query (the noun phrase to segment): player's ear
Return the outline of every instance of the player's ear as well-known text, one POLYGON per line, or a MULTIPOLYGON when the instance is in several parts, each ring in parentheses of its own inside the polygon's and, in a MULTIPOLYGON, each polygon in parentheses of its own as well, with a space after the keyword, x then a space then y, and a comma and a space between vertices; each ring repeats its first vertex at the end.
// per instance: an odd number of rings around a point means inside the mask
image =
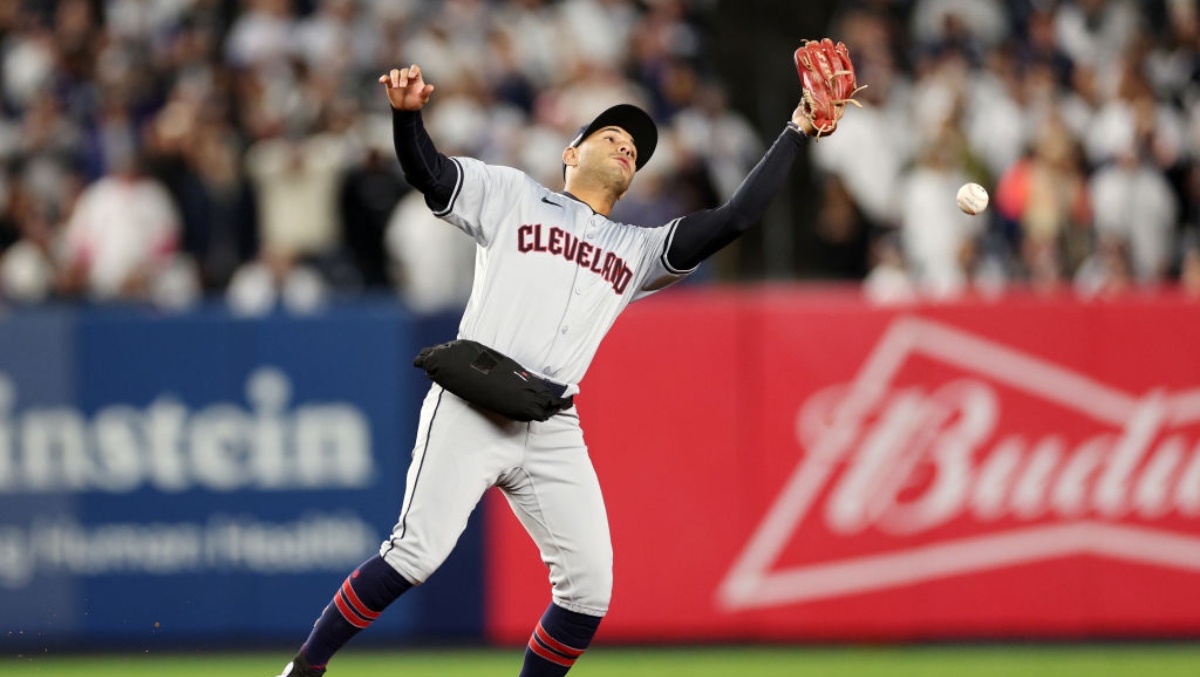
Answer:
POLYGON ((562 156, 562 161, 564 165, 573 167, 578 165, 578 154, 579 152, 577 147, 572 146, 564 149, 562 156))

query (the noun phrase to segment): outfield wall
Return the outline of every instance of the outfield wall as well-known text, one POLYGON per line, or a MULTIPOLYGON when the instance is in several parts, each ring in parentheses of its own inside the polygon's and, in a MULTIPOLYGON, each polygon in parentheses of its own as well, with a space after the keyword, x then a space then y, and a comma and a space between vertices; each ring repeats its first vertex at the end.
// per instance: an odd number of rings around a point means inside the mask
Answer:
MULTIPOLYGON (((17 313, 0 320, 0 645, 82 644, 99 646, 300 641, 347 572, 376 551, 398 515, 419 403, 429 382, 410 365, 419 345, 454 337, 456 317, 414 318, 391 302, 352 304, 309 319, 280 315, 258 320, 237 319, 216 308, 181 316, 160 316, 134 309, 41 310, 17 313)), ((477 637, 481 631, 480 526, 474 519, 459 550, 441 573, 376 623, 378 638, 477 637)))
MULTIPOLYGON (((1016 297, 895 309, 869 307, 850 291, 761 287, 668 292, 632 306, 601 349, 577 402, 606 497, 616 546, 616 592, 601 642, 879 640, 1200 636, 1200 359, 1200 305, 1171 294, 1085 302, 1069 297, 1016 297)), ((22 311, 0 317, 0 646, 23 651, 42 646, 216 646, 300 640, 347 571, 375 551, 398 511, 424 376, 409 364, 418 348, 454 336, 455 317, 414 317, 389 301, 350 303, 314 317, 234 318, 216 307, 171 317, 136 309, 93 308, 22 311)), ((548 600, 545 567, 500 498, 491 496, 443 570, 383 615, 361 642, 523 641, 548 600)))

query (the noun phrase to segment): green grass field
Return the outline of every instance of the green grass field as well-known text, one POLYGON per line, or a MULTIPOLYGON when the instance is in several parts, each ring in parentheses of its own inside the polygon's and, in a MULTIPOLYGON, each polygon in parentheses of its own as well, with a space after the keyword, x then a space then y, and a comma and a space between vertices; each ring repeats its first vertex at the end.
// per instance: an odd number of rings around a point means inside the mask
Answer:
MULTIPOLYGON (((1194 677, 1200 674, 1200 645, 1136 645, 1053 645, 910 647, 617 649, 603 646, 585 656, 571 672, 571 677, 607 676, 634 677, 1129 677, 1194 677)), ((39 656, 0 659, 0 676, 17 677, 273 677, 287 660, 287 656, 254 654, 182 654, 160 655, 141 654, 67 657, 39 656)), ((513 677, 519 670, 521 650, 473 650, 384 652, 348 651, 333 662, 330 677, 513 677)))

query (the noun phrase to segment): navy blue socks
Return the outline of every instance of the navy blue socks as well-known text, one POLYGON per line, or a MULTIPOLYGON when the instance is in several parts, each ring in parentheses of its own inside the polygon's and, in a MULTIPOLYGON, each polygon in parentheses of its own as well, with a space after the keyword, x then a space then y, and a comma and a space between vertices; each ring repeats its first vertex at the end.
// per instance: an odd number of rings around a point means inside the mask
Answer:
POLYGON ((564 609, 551 603, 533 633, 526 649, 524 664, 519 677, 563 677, 588 647, 602 618, 578 613, 564 609))
POLYGON ((366 561, 347 578, 324 611, 301 649, 310 665, 319 672, 323 672, 330 658, 357 633, 371 624, 385 608, 413 586, 379 556, 375 555, 366 561))
MULTIPOLYGON (((301 650, 312 669, 321 675, 334 654, 353 637, 372 623, 386 607, 413 586, 378 555, 365 562, 346 579, 322 614, 301 650)), ((527 647, 520 677, 563 677, 588 647, 599 626, 601 618, 567 610, 551 603, 534 630, 527 647)))

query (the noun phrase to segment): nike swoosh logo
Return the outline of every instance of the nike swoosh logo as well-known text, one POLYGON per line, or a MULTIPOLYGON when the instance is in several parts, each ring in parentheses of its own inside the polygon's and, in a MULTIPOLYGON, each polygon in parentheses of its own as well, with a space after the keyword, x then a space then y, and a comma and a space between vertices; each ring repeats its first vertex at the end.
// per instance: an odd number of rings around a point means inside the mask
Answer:
POLYGON ((541 200, 544 203, 561 208, 563 208, 563 206, 555 202, 551 201, 546 197, 542 197, 541 200))

